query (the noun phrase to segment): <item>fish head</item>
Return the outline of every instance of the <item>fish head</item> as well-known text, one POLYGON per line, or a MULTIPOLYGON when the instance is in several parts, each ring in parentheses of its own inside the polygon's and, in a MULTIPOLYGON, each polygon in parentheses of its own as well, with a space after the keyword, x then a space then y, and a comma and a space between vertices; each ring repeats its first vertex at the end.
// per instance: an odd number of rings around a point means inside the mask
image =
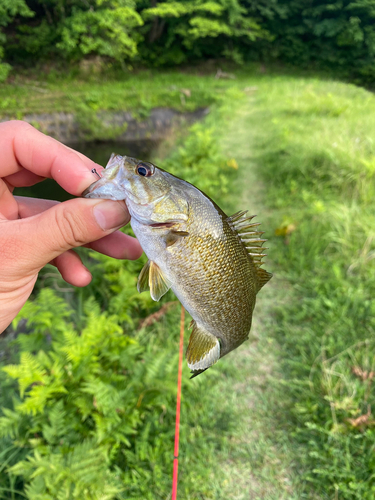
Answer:
POLYGON ((136 219, 139 223, 149 225, 164 225, 182 222, 188 220, 188 204, 186 200, 181 194, 179 184, 184 182, 165 171, 148 162, 129 157, 112 154, 106 168, 102 173, 102 177, 86 189, 82 196, 86 198, 99 198, 115 200, 125 200, 132 218, 136 219))

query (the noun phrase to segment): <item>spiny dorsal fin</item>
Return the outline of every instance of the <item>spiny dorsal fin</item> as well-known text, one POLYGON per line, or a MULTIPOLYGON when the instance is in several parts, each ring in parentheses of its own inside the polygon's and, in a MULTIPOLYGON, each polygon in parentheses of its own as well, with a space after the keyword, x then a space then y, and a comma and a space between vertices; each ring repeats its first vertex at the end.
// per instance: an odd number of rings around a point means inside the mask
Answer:
POLYGON ((170 289, 171 285, 160 269, 159 266, 152 261, 148 261, 142 269, 138 279, 137 288, 140 293, 147 290, 149 286, 150 290, 151 296, 154 301, 159 301, 162 296, 170 289))
POLYGON ((247 211, 240 211, 228 218, 227 220, 232 229, 237 233, 246 249, 247 253, 252 259, 256 267, 259 269, 262 264, 262 259, 266 254, 262 252, 267 249, 262 247, 263 243, 268 240, 260 238, 265 233, 257 229, 260 223, 251 222, 255 215, 250 216, 246 216, 247 211))
POLYGON ((208 332, 202 327, 197 325, 195 321, 193 320, 190 325, 193 329, 192 333, 190 337, 186 355, 189 368, 191 369, 193 374, 192 378, 201 373, 218 361, 220 357, 220 344, 218 338, 208 332))

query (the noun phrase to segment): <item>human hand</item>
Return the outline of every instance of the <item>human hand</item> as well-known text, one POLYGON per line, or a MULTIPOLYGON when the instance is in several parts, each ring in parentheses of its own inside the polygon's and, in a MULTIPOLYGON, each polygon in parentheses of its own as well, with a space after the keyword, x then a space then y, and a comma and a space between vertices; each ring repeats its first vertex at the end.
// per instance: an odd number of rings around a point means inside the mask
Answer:
POLYGON ((103 169, 86 157, 38 131, 30 125, 21 121, 0 122, 0 333, 8 326, 18 313, 31 293, 41 268, 48 263, 55 265, 68 283, 77 286, 86 286, 91 280, 91 275, 72 248, 85 245, 97 251, 116 258, 136 259, 143 253, 137 240, 116 230, 129 222, 130 218, 125 203, 106 200, 75 199, 60 203, 53 201, 13 196, 12 192, 15 187, 30 186, 48 177, 55 179, 66 191, 74 195, 79 195, 98 178, 91 170, 95 168, 99 172, 103 169))

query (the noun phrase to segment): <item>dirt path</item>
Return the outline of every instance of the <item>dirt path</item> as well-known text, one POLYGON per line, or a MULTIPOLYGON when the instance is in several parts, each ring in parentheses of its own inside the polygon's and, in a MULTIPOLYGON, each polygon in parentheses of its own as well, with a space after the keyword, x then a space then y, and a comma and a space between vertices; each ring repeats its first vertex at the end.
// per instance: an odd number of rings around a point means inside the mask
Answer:
MULTIPOLYGON (((279 371, 278 346, 269 334, 275 326, 275 320, 271 314, 271 310, 277 302, 281 303, 285 295, 284 284, 280 282, 276 273, 270 283, 265 286, 257 298, 252 330, 253 340, 246 343, 236 351, 236 356, 228 357, 228 362, 235 364, 240 380, 225 390, 232 391, 232 401, 241 416, 239 427, 234 431, 233 440, 234 448, 223 455, 223 472, 226 476, 224 487, 218 498, 238 500, 260 499, 264 500, 299 499, 297 479, 291 469, 294 454, 287 436, 280 428, 280 421, 283 417, 283 385, 276 382, 283 379, 279 371)), ((239 165, 239 181, 242 193, 237 209, 248 209, 250 213, 259 214, 259 222, 263 222, 267 217, 267 208, 264 206, 262 188, 256 174, 259 167, 252 157, 252 131, 256 125, 251 115, 255 96, 247 99, 246 104, 236 112, 226 136, 223 146, 228 155, 235 157, 239 165)), ((265 268, 269 271, 274 271, 271 260, 266 258, 265 268)), ((262 228, 269 236, 272 229, 263 224, 262 228)))

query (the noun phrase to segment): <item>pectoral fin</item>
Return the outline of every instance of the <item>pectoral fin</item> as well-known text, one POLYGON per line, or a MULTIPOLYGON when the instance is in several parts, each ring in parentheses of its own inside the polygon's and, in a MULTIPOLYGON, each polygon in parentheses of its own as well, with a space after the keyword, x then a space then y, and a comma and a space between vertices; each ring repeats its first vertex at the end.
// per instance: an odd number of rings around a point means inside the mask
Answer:
POLYGON ((186 355, 189 368, 191 369, 193 374, 192 378, 198 375, 217 362, 220 357, 220 344, 218 338, 197 325, 193 319, 192 323, 193 331, 190 337, 186 355))
POLYGON ((154 301, 159 301, 162 296, 170 289, 171 285, 166 278, 157 264, 152 261, 150 261, 149 279, 149 283, 151 296, 154 301))
POLYGON ((141 293, 147 290, 148 290, 149 284, 149 277, 150 261, 147 261, 147 262, 142 269, 139 275, 137 285, 137 289, 139 293, 141 293))
POLYGON ((152 261, 148 261, 142 269, 138 279, 137 288, 139 293, 146 291, 149 286, 151 296, 154 301, 159 301, 162 296, 170 289, 171 285, 160 269, 159 266, 152 261))

